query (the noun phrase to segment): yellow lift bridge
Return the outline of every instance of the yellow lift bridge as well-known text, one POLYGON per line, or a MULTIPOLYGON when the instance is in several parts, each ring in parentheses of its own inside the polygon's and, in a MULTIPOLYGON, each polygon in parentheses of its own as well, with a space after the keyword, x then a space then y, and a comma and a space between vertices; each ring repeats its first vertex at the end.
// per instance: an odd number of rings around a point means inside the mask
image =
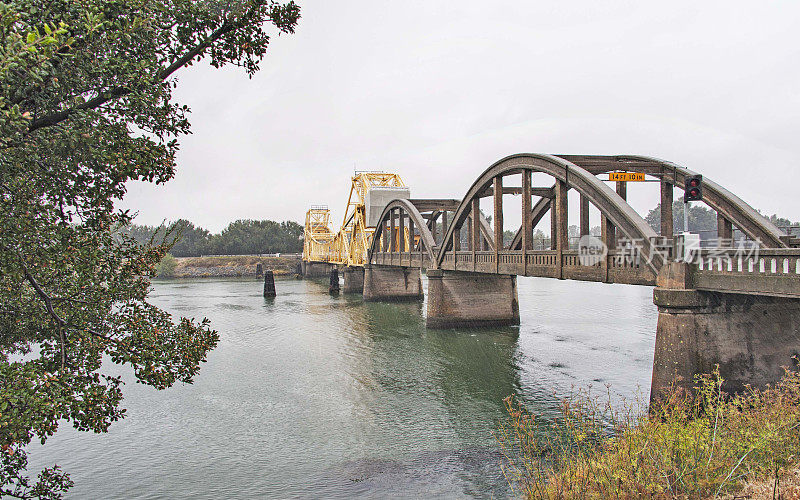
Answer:
MULTIPOLYGON (((341 228, 337 234, 330 229, 330 212, 327 206, 313 206, 306 214, 304 237, 303 260, 336 264, 347 266, 363 266, 367 258, 367 254, 376 226, 384 207, 395 198, 409 198, 409 191, 398 174, 377 172, 359 172, 351 178, 351 187, 341 228)), ((406 234, 405 243, 408 248, 408 238, 406 234)))

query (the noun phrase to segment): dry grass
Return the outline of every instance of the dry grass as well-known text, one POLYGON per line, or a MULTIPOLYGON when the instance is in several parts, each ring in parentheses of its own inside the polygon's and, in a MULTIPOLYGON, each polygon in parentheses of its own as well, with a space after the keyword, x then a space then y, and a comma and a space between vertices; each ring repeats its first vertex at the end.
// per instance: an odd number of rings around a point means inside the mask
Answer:
POLYGON ((753 390, 732 398, 721 391, 722 380, 718 374, 699 378, 695 394, 672 390, 648 413, 642 401, 626 405, 620 410, 611 407, 609 395, 599 398, 587 393, 580 393, 563 401, 557 419, 546 422, 529 413, 511 399, 506 401, 509 417, 496 434, 506 460, 505 473, 515 491, 524 497, 549 499, 576 498, 774 498, 797 498, 797 466, 800 461, 800 375, 789 372, 777 386, 760 391, 753 390))
POLYGON ((225 267, 241 265, 250 265, 254 266, 261 262, 265 269, 269 269, 269 266, 282 267, 294 266, 298 260, 297 258, 277 257, 245 256, 204 256, 202 257, 194 257, 178 258, 178 268, 193 267, 202 267, 206 268, 213 267, 225 267))
POLYGON ((194 257, 178 258, 174 273, 175 277, 229 276, 255 276, 255 271, 257 264, 261 263, 264 270, 272 270, 275 275, 287 275, 295 272, 299 259, 295 257, 272 257, 250 256, 205 256, 203 257, 194 257))
POLYGON ((747 484, 743 490, 734 494, 726 495, 725 500, 743 500, 747 499, 758 500, 800 500, 800 468, 788 471, 781 471, 777 477, 767 479, 747 484))

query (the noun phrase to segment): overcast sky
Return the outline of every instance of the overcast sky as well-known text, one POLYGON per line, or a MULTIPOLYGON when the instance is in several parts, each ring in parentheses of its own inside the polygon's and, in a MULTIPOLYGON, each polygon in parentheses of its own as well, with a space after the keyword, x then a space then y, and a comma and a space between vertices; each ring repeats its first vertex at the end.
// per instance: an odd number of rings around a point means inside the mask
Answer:
MULTIPOLYGON (((192 108, 193 135, 182 138, 176 178, 164 186, 131 184, 123 206, 140 212, 136 222, 150 224, 184 217, 215 232, 237 219, 302 220, 310 204, 327 204, 333 209, 337 226, 343 211, 353 170, 380 170, 400 173, 415 198, 461 198, 478 175, 497 159, 518 152, 589 154, 640 154, 664 158, 705 174, 766 213, 800 219, 800 139, 800 3, 796 1, 518 1, 514 2, 382 0, 346 1, 300 0, 302 15, 296 34, 274 38, 261 70, 251 81, 241 70, 194 66, 181 72, 178 99, 192 108)), ((630 188, 631 203, 642 214, 658 203, 654 184, 630 188)))

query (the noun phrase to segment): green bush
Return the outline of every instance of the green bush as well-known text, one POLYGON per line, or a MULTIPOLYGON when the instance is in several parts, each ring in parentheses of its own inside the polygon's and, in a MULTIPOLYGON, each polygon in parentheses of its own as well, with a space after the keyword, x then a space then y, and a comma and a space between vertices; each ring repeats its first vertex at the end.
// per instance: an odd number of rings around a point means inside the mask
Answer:
POLYGON ((166 253, 162 259, 156 266, 157 276, 160 278, 169 278, 174 277, 174 273, 177 265, 177 260, 172 254, 166 253))

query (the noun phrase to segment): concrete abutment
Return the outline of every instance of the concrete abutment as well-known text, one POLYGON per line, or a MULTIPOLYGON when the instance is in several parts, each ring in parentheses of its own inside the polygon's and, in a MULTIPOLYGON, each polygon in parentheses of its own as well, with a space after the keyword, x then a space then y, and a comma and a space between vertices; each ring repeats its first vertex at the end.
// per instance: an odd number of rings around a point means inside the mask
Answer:
POLYGON ((423 298, 423 290, 421 280, 421 272, 419 268, 369 265, 364 267, 363 286, 363 296, 365 301, 404 301, 419 300, 423 298))
POLYGON ((364 281, 365 271, 363 267, 347 266, 342 270, 343 278, 343 282, 342 293, 356 293, 361 294, 364 290, 364 281))
POLYGON ((725 381, 723 387, 727 392, 740 392, 748 385, 761 388, 779 381, 784 373, 784 367, 797 368, 797 361, 793 358, 800 354, 800 300, 796 299, 701 291, 692 289, 691 269, 685 264, 671 263, 664 268, 658 278, 658 286, 654 290, 654 302, 659 310, 651 389, 651 400, 658 398, 673 383, 679 387, 690 389, 695 385, 694 375, 712 373, 718 364, 721 376, 725 381))
POLYGON ((332 266, 331 264, 325 262, 307 261, 302 261, 301 265, 303 278, 327 278, 329 277, 332 266))
POLYGON ((520 323, 518 294, 516 276, 440 270, 427 270, 428 282, 427 328, 482 327, 516 325, 520 323))

